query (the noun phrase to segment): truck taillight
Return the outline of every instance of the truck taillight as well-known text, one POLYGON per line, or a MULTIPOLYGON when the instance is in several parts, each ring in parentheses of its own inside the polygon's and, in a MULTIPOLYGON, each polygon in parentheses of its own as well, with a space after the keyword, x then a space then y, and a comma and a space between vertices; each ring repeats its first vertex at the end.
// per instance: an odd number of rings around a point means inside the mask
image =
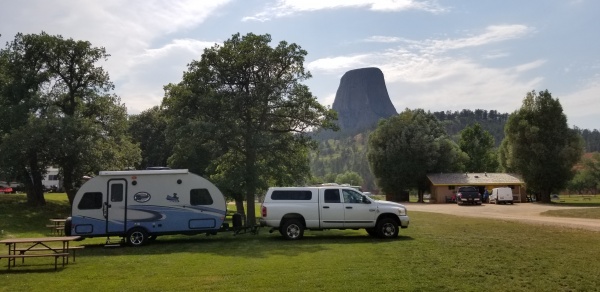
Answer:
POLYGON ((264 219, 267 215, 267 208, 264 206, 262 206, 261 210, 261 214, 264 219))

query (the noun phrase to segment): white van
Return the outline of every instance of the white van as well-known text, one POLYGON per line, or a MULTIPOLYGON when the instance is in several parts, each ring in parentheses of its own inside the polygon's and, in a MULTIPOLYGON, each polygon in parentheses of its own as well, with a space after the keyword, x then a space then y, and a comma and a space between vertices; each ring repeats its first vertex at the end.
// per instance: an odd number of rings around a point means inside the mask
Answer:
POLYGON ((512 189, 508 187, 504 187, 502 188, 494 188, 489 196, 489 203, 501 204, 505 204, 508 203, 513 204, 513 198, 512 189))

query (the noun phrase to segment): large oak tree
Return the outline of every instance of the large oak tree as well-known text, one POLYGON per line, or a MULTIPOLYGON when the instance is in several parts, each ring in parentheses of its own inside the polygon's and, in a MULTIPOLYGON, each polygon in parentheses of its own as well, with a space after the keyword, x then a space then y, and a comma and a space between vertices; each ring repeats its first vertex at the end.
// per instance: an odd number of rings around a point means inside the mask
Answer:
POLYGON ((235 198, 239 208, 241 195, 245 196, 248 210, 247 223, 251 225, 255 223, 255 195, 273 183, 286 183, 297 182, 309 175, 308 160, 306 148, 312 146, 311 140, 305 133, 320 128, 334 128, 335 112, 322 106, 302 82, 311 77, 310 73, 305 71, 303 63, 307 52, 297 45, 282 41, 274 47, 270 46, 271 36, 250 34, 243 36, 236 34, 222 44, 205 49, 200 59, 190 63, 180 83, 166 86, 166 93, 163 104, 169 119, 169 132, 174 140, 174 152, 169 164, 183 165, 186 161, 179 157, 195 157, 199 174, 213 176, 222 190, 235 198))

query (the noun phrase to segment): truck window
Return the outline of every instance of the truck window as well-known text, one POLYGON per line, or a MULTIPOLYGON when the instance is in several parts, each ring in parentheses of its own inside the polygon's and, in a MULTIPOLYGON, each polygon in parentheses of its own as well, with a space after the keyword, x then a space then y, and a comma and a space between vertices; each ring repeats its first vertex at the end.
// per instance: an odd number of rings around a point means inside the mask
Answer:
POLYGON ((98 192, 87 192, 89 193, 84 193, 84 194, 78 205, 78 209, 82 210, 97 209, 101 209, 102 207, 102 193, 98 192))
POLYGON ((338 189, 326 189, 324 193, 324 202, 327 203, 339 203, 341 202, 340 198, 339 191, 338 189))
POLYGON ((312 198, 312 192, 310 191, 298 190, 276 190, 272 192, 271 197, 272 200, 311 200, 312 198))
POLYGON ((354 191, 343 189, 345 190, 342 190, 344 198, 344 203, 362 203, 362 195, 354 191))
POLYGON ((194 206, 197 205, 211 205, 213 204, 213 200, 208 190, 206 189, 192 189, 190 192, 190 204, 194 206))

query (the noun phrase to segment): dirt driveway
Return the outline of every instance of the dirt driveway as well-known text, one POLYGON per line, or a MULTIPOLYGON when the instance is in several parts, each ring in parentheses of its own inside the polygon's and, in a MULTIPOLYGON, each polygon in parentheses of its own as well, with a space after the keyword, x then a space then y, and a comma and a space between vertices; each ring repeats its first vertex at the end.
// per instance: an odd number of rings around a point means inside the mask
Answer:
POLYGON ((539 214, 548 210, 557 210, 577 208, 573 207, 553 206, 535 203, 517 203, 513 205, 506 205, 484 204, 480 206, 459 206, 455 204, 434 204, 412 203, 403 203, 407 208, 409 212, 416 211, 430 212, 472 217, 494 218, 504 220, 512 220, 535 224, 560 226, 581 229, 596 231, 600 231, 600 219, 594 219, 570 218, 542 216, 539 214))

